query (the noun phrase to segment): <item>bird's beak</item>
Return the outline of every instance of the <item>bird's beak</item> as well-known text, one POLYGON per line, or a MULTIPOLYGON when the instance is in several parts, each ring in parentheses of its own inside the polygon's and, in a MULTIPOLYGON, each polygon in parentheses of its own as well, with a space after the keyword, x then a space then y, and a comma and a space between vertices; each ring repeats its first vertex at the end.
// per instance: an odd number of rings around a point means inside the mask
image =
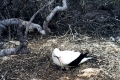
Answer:
POLYGON ((63 67, 63 65, 60 59, 60 57, 57 57, 61 67, 63 67))

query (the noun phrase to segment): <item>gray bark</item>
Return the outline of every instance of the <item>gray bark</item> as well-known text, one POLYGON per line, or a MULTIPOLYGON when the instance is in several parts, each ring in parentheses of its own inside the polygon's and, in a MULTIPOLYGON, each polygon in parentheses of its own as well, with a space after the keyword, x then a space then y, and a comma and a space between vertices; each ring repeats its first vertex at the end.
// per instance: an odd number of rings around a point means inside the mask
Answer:
POLYGON ((5 19, 5 20, 0 21, 0 35, 1 35, 4 28, 5 30, 7 26, 14 25, 18 25, 17 31, 17 35, 19 42, 20 40, 20 45, 19 45, 15 48, 2 49, 0 52, 0 56, 5 56, 13 54, 17 54, 28 53, 29 51, 29 49, 27 47, 28 43, 27 39, 27 35, 29 30, 37 29, 39 33, 42 33, 40 34, 45 35, 48 31, 50 34, 51 30, 48 28, 48 24, 57 11, 62 11, 67 9, 67 5, 66 0, 64 0, 62 1, 63 5, 63 7, 58 6, 53 9, 51 13, 47 16, 46 21, 44 21, 43 26, 43 30, 42 27, 38 24, 32 23, 33 19, 35 18, 37 14, 46 8, 46 7, 54 2, 54 0, 52 0, 49 2, 40 9, 31 17, 30 21, 26 21, 18 18, 5 19), (26 29, 24 33, 23 32, 24 29, 26 29))

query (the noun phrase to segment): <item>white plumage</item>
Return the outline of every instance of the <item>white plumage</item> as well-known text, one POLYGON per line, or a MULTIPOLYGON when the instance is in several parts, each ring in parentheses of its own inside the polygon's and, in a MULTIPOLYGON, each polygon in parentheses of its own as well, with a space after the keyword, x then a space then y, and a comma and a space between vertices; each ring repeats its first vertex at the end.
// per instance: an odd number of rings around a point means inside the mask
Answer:
POLYGON ((52 58, 54 63, 57 65, 62 67, 67 66, 76 66, 88 60, 88 59, 92 59, 92 57, 87 57, 87 54, 89 53, 82 54, 79 52, 70 51, 66 50, 65 51, 61 51, 57 48, 55 48, 52 53, 52 58))

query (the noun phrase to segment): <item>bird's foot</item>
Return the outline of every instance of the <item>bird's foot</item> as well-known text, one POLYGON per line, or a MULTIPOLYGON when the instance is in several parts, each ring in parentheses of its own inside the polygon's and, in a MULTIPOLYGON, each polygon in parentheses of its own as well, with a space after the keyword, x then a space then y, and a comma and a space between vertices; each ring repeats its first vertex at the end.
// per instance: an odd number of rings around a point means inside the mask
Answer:
POLYGON ((61 70, 66 71, 70 70, 70 68, 68 67, 61 67, 61 70))

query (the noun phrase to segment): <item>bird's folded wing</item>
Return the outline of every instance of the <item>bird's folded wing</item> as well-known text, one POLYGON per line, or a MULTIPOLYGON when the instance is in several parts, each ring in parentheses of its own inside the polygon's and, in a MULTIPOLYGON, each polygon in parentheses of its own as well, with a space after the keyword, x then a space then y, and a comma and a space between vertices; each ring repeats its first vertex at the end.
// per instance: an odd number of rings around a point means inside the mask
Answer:
POLYGON ((61 53, 61 59, 62 63, 66 65, 70 63, 80 56, 81 53, 80 52, 68 51, 61 51, 60 55, 61 53))

